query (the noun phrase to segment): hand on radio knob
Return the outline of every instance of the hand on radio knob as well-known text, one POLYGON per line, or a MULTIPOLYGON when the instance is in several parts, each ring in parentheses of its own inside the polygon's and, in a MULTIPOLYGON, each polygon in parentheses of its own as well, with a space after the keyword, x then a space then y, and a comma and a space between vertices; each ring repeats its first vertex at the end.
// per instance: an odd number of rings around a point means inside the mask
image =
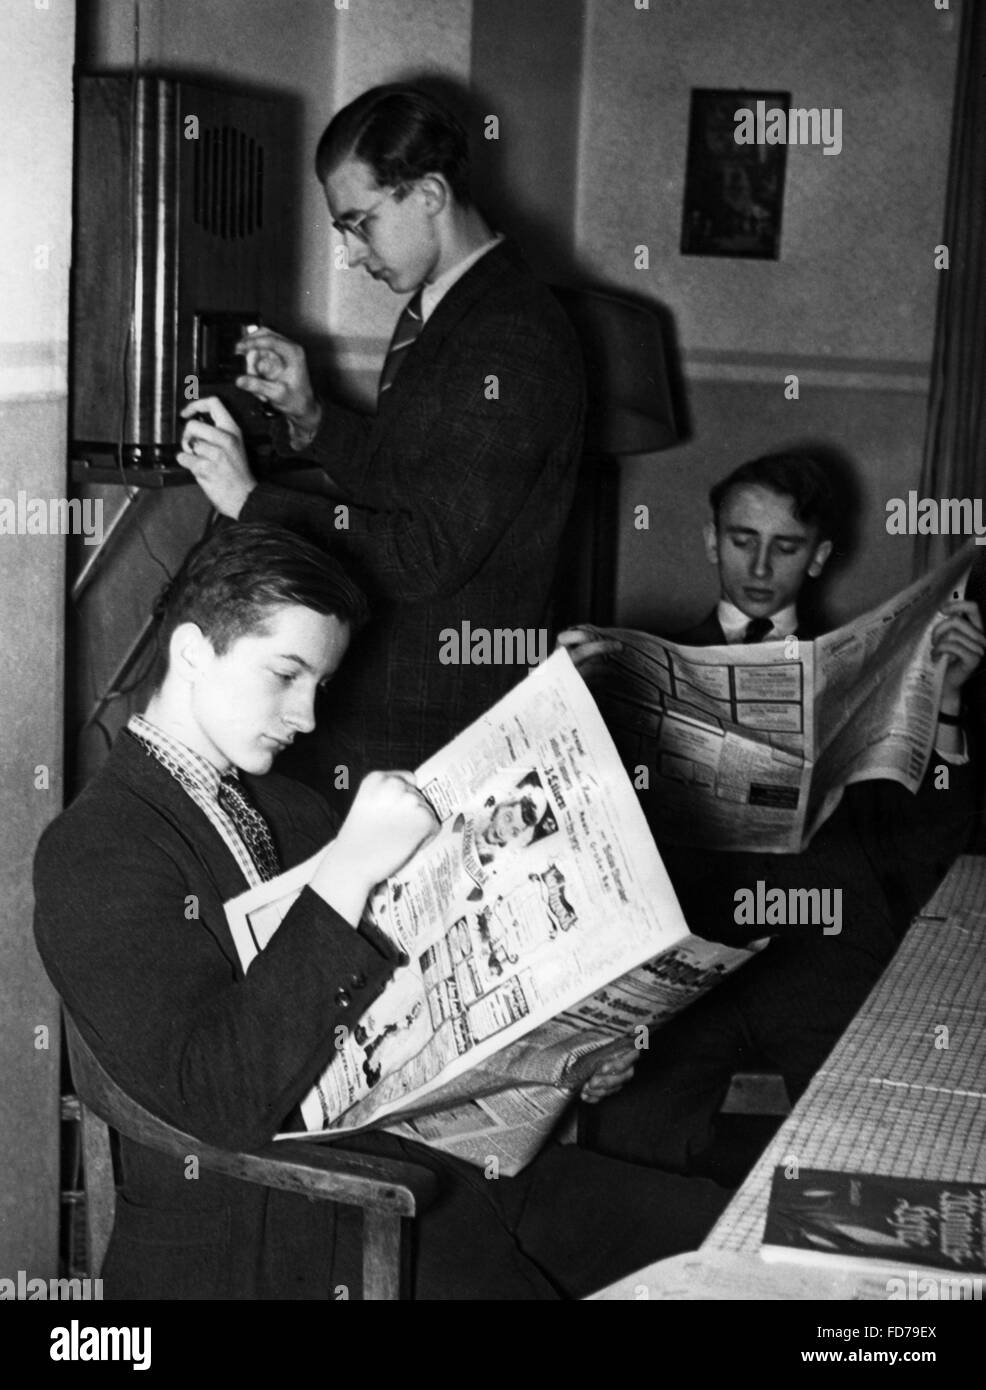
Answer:
POLYGON ((249 494, 257 484, 251 472, 244 448, 240 429, 219 397, 208 397, 191 403, 181 412, 186 422, 177 461, 190 471, 214 507, 223 515, 233 518, 238 516, 249 494))

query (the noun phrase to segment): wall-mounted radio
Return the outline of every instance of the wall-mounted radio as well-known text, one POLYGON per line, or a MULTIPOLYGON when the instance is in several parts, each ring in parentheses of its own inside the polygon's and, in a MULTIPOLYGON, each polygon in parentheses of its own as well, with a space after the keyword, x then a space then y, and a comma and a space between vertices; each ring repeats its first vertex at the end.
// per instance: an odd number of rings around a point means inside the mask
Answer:
POLYGON ((285 220, 292 112, 286 100, 212 88, 171 76, 122 74, 80 76, 77 91, 76 185, 71 330, 71 428, 73 471, 78 479, 159 486, 191 479, 174 461, 181 431, 180 410, 196 395, 224 395, 248 436, 264 436, 269 426, 256 401, 231 385, 239 369, 234 346, 246 325, 283 321, 291 268, 285 220))

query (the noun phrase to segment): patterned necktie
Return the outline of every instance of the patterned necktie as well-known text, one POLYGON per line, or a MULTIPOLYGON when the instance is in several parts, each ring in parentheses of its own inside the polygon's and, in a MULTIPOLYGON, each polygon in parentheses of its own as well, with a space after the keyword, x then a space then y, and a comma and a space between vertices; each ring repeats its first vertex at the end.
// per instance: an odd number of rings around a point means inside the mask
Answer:
POLYGON ((378 391, 378 401, 391 386, 409 349, 416 340, 423 327, 423 319, 421 310, 423 285, 417 291, 405 307, 398 319, 382 370, 378 391))
POLYGON ((742 639, 743 643, 759 643, 764 641, 773 628, 773 622, 767 618, 759 617, 751 619, 746 628, 742 639))
POLYGON ((235 776, 227 775, 221 778, 218 793, 218 801, 233 823, 248 851, 262 880, 266 881, 279 875, 280 867, 276 850, 267 824, 260 812, 251 804, 243 784, 235 776))

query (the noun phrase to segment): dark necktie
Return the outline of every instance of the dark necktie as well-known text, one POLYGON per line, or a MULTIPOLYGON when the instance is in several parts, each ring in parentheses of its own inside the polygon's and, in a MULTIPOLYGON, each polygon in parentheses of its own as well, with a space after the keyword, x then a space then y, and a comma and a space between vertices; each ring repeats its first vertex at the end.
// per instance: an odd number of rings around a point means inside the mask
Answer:
POLYGON ((767 618, 759 617, 751 619, 747 625, 742 641, 746 643, 759 643, 764 641, 773 628, 773 622, 767 618))
POLYGON ((280 866, 268 825, 261 814, 250 802, 246 790, 238 778, 227 775, 221 778, 218 793, 218 802, 232 821, 245 845, 262 880, 267 881, 280 873, 280 866))
POLYGON ((378 401, 391 386, 399 370, 406 355, 422 330, 423 324, 421 305, 423 287, 420 287, 405 307, 398 319, 382 370, 378 390, 378 401))

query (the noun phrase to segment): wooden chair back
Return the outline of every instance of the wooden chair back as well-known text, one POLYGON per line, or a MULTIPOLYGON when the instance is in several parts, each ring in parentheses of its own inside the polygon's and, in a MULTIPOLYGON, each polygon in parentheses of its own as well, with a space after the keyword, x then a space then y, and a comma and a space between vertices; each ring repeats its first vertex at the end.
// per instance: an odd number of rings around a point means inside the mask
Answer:
POLYGON ((72 1019, 65 1013, 66 1038, 74 1086, 80 1103, 90 1275, 98 1275, 109 1243, 115 1211, 115 1189, 109 1129, 149 1148, 181 1158, 194 1151, 202 1168, 264 1186, 360 1207, 363 1212, 363 1297, 367 1300, 397 1300, 409 1289, 409 1222, 433 1201, 437 1187, 435 1175, 415 1165, 299 1139, 277 1142, 255 1151, 232 1152, 209 1145, 159 1119, 135 1100, 106 1072, 72 1019))

